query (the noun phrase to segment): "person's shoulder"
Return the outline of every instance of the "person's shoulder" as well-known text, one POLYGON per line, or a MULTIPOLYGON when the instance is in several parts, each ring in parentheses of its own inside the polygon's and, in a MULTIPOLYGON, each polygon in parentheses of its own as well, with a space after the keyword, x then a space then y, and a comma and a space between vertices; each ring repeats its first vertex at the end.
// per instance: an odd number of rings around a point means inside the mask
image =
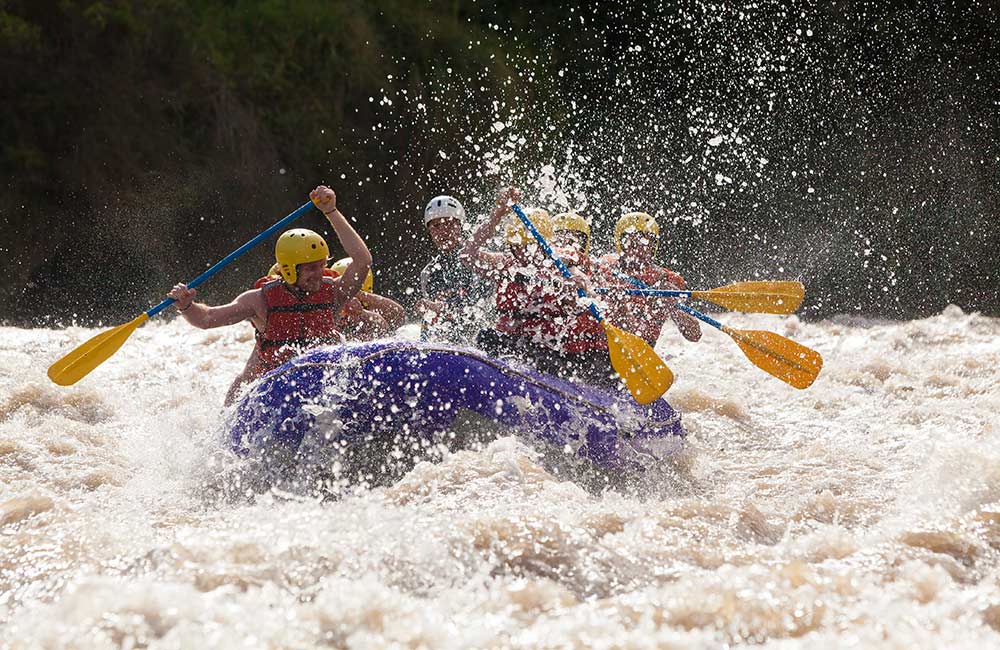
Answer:
POLYGON ((236 300, 245 300, 257 297, 263 298, 265 292, 283 283, 283 280, 272 278, 265 278, 269 281, 255 285, 255 287, 245 291, 238 296, 236 300))
POLYGON ((277 283, 283 282, 282 278, 272 275, 266 275, 256 280, 251 291, 261 289, 267 286, 273 286, 277 283))
MULTIPOLYGON (((256 314, 261 306, 266 307, 267 301, 265 294, 267 290, 277 285, 269 282, 260 287, 248 290, 239 295, 234 302, 238 304, 251 307, 256 314)), ((277 281, 283 283, 280 279, 277 281)))

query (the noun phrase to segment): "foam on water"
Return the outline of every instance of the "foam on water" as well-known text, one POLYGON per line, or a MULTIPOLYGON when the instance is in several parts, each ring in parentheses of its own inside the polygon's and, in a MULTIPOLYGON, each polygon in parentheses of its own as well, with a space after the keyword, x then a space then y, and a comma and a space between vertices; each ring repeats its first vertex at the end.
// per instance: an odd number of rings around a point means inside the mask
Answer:
POLYGON ((991 647, 1000 643, 1000 322, 951 308, 936 317, 904 323, 838 318, 813 324, 787 317, 725 315, 732 327, 776 330, 822 352, 827 365, 808 391, 798 392, 754 368, 728 338, 712 329, 699 344, 686 344, 669 331, 658 344, 678 378, 667 397, 682 410, 691 435, 689 454, 623 489, 595 493, 585 480, 553 469, 515 437, 500 438, 482 450, 456 452, 438 464, 421 464, 395 485, 329 502, 273 494, 221 504, 203 487, 232 461, 215 446, 223 394, 252 345, 246 331, 200 332, 180 322, 151 322, 136 332, 117 354, 73 388, 56 388, 43 375, 48 362, 95 332, 88 330, 3 329, 0 359, 0 644, 16 647, 487 647, 703 647, 747 643, 776 647, 991 647))

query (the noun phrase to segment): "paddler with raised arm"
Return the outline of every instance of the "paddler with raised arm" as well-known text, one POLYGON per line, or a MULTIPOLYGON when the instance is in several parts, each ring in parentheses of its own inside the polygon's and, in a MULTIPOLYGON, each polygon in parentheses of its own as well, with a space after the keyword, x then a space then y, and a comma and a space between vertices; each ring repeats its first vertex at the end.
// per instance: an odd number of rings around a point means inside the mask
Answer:
POLYGON ((186 321, 198 328, 207 329, 231 325, 249 320, 256 331, 256 345, 243 371, 237 378, 227 395, 227 404, 231 402, 241 385, 252 380, 312 347, 344 341, 337 325, 341 312, 349 300, 357 295, 371 267, 372 257, 368 248, 337 207, 337 197, 333 190, 321 185, 310 193, 311 200, 326 216, 344 249, 352 259, 342 276, 334 278, 325 274, 330 253, 326 241, 317 232, 300 228, 287 231, 280 236, 275 247, 275 255, 281 276, 243 293, 229 304, 217 306, 194 302, 197 292, 179 283, 167 294, 176 301, 175 306, 186 321))
MULTIPOLYGON (((616 223, 614 233, 617 255, 609 255, 601 258, 599 266, 602 283, 610 287, 635 288, 621 276, 634 278, 655 289, 686 290, 686 282, 680 274, 658 265, 655 260, 660 234, 659 225, 651 215, 643 212, 632 212, 622 216, 616 223)), ((696 319, 676 308, 677 299, 665 296, 630 296, 622 295, 608 295, 607 299, 613 306, 611 313, 619 326, 636 334, 654 346, 660 335, 663 324, 668 320, 672 321, 686 340, 696 342, 701 338, 701 327, 696 319)))
MULTIPOLYGON (((537 295, 544 267, 551 264, 528 231, 510 214, 510 204, 520 198, 519 190, 507 187, 499 195, 486 221, 476 228, 471 239, 463 247, 461 260, 469 269, 495 286, 494 303, 497 316, 495 326, 482 329, 476 339, 477 346, 493 355, 520 355, 527 352, 526 344, 538 331, 541 323, 547 316, 543 302, 537 295), (506 250, 498 252, 484 250, 487 241, 494 236, 501 222, 507 219, 504 231, 506 250)), ((551 235, 548 212, 536 208, 527 210, 536 225, 545 235, 551 235)))
POLYGON ((596 384, 617 384, 608 362, 607 336, 586 305, 578 300, 577 288, 588 289, 588 237, 576 237, 589 233, 589 225, 577 214, 563 214, 555 224, 546 211, 538 208, 524 210, 533 224, 545 240, 559 241, 565 246, 556 249, 558 256, 566 258, 573 280, 566 280, 558 271, 534 237, 510 210, 510 203, 518 199, 518 191, 509 189, 500 195, 491 216, 476 232, 466 248, 466 257, 475 270, 496 282, 497 323, 494 330, 483 330, 478 340, 480 347, 491 354, 509 354, 530 361, 541 371, 565 378, 596 384), (504 232, 508 248, 506 253, 483 252, 482 247, 505 217, 508 221, 504 232), (560 228, 561 235, 553 232, 556 227, 560 228))

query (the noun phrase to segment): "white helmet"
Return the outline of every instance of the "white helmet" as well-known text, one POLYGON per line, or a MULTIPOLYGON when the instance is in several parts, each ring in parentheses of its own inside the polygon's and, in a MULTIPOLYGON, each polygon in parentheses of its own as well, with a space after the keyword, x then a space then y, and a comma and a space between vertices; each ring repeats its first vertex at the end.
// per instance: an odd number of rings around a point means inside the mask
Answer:
POLYGON ((465 215, 465 211, 459 200, 447 195, 441 195, 433 199, 426 205, 424 216, 424 224, 427 225, 430 221, 441 218, 454 218, 464 222, 465 215))

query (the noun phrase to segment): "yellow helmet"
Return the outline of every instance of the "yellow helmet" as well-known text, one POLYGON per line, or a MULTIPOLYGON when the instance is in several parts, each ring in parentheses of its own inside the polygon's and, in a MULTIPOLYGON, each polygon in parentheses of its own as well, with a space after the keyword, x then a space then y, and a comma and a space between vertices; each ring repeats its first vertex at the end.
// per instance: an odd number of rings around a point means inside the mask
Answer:
POLYGON ((553 232, 567 231, 578 232, 584 234, 585 238, 583 249, 584 254, 588 253, 591 236, 590 226, 585 218, 578 214, 573 212, 568 212, 555 215, 552 219, 552 228, 553 232))
POLYGON ((329 250, 326 242, 321 235, 311 230, 298 228, 284 232, 279 238, 275 246, 275 256, 282 277, 289 285, 294 285, 297 280, 297 265, 329 259, 329 250))
MULTIPOLYGON (((347 257, 337 261, 329 268, 336 272, 339 276, 343 276, 347 268, 353 261, 351 257, 347 257)), ((368 272, 361 289, 363 292, 371 293, 373 289, 373 277, 372 270, 369 268, 368 272)))
POLYGON ((652 235, 658 238, 660 231, 659 226, 655 219, 649 214, 642 212, 633 212, 624 215, 617 221, 614 232, 617 251, 620 255, 622 250, 621 243, 622 235, 628 232, 644 232, 652 235))
MULTIPOLYGON (((506 226, 505 233, 506 242, 511 246, 527 245, 535 241, 534 237, 527 229, 516 214, 512 214, 506 226)), ((546 210, 539 208, 526 208, 524 212, 541 235, 547 240, 552 236, 552 225, 550 215, 546 210)))

